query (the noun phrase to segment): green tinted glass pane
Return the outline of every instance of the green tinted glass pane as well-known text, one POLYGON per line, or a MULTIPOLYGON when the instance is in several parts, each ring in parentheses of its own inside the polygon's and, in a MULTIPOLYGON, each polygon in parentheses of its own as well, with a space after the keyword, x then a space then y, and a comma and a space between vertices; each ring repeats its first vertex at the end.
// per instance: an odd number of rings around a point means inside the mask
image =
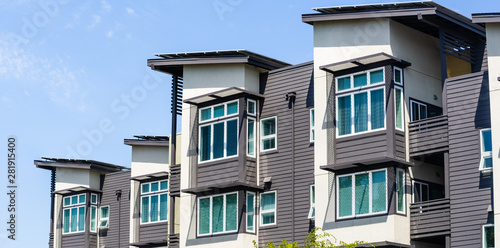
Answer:
POLYGON ((402 97, 402 93, 400 89, 396 88, 395 89, 395 102, 396 120, 396 128, 402 129, 403 127, 403 112, 402 97))
POLYGON ((97 216, 96 209, 97 211, 96 207, 91 207, 91 212, 90 225, 90 229, 91 231, 95 231, 96 229, 96 214, 97 216))
POLYGON ((200 161, 205 161, 210 159, 210 155, 211 137, 211 126, 202 126, 200 130, 200 161))
POLYGON ((367 131, 368 129, 368 95, 367 91, 362 93, 356 94, 354 96, 354 115, 355 133, 360 132, 367 131))
POLYGON ((489 130, 482 130, 482 138, 483 136, 482 144, 483 152, 492 151, 492 144, 491 129, 487 129, 489 130))
POLYGON ((248 128, 247 147, 247 151, 248 155, 255 155, 255 140, 254 136, 255 130, 255 121, 253 120, 248 120, 248 128))
POLYGON ((494 226, 487 226, 485 227, 484 228, 484 239, 485 247, 488 248, 493 248, 495 247, 494 230, 494 226))
POLYGON ((254 230, 254 194, 247 194, 247 207, 246 211, 247 219, 247 230, 252 231, 254 230))
POLYGON ((227 115, 235 114, 238 113, 238 102, 235 102, 227 104, 227 115))
POLYGON ((237 229, 237 194, 229 194, 231 195, 226 195, 226 231, 233 231, 237 229))
POLYGON ((70 229, 70 211, 69 209, 65 209, 63 215, 63 231, 64 233, 68 233, 70 229))
POLYGON ((209 108, 201 110, 201 121, 203 121, 211 119, 211 108, 209 108))
POLYGON ((261 214, 262 218, 262 223, 263 225, 270 224, 276 223, 275 222, 275 213, 273 212, 271 213, 263 213, 261 214))
POLYGON ((266 139, 263 139, 263 150, 274 149, 275 147, 275 138, 270 138, 266 139))
POLYGON ((263 136, 272 135, 276 133, 276 120, 275 118, 271 118, 262 121, 262 134, 263 136))
POLYGON ((369 213, 369 175, 368 173, 366 174, 361 174, 355 175, 355 214, 357 215, 369 213))
POLYGON ((64 198, 64 206, 67 206, 71 204, 71 197, 68 197, 64 198))
POLYGON ((380 70, 370 72, 370 84, 373 84, 380 83, 384 82, 383 70, 382 69, 380 70))
POLYGON ((484 159, 484 163, 483 168, 492 168, 492 157, 484 157, 486 158, 482 158, 484 159))
POLYGON ((315 188, 314 184, 311 188, 311 203, 314 204, 315 204, 315 188))
POLYGON ((168 206, 168 196, 167 194, 164 194, 160 195, 160 214, 159 212, 160 217, 160 221, 167 220, 168 206))
POLYGON ((97 203, 97 195, 95 194, 91 194, 91 203, 95 203, 93 204, 97 203))
POLYGON ((210 198, 199 199, 199 206, 198 219, 199 217, 198 226, 198 230, 199 234, 206 234, 210 233, 210 198))
POLYGON ((372 173, 372 211, 373 213, 386 211, 386 175, 385 171, 378 171, 380 172, 376 172, 372 173))
POLYGON ((79 204, 81 204, 85 203, 86 199, 85 201, 86 197, 86 195, 80 195, 79 198, 79 204))
POLYGON ((261 209, 264 210, 274 210, 276 206, 275 195, 275 193, 273 192, 271 193, 261 194, 261 209))
POLYGON ((154 195, 150 196, 150 220, 151 222, 158 221, 158 214, 159 208, 158 195, 154 195))
POLYGON ((255 109, 256 105, 255 107, 255 102, 251 101, 248 101, 247 112, 250 114, 255 114, 256 109, 255 111, 255 109))
POLYGON ((150 192, 150 185, 146 183, 147 184, 142 184, 142 193, 146 193, 150 192))
POLYGON ((364 74, 354 75, 354 87, 359 87, 368 85, 367 84, 367 76, 365 72, 364 74))
POLYGON ((75 208, 71 209, 71 232, 76 232, 78 227, 78 208, 75 208))
POLYGON ((214 107, 214 118, 223 117, 225 115, 224 110, 224 105, 222 105, 214 107))
POLYGON ((144 197, 142 198, 141 209, 141 221, 142 223, 146 223, 149 222, 149 197, 144 197))
POLYGON ((167 181, 163 181, 161 182, 160 183, 160 190, 167 190, 168 188, 168 183, 167 181))
POLYGON ((404 212, 404 207, 405 209, 404 202, 404 171, 398 170, 397 173, 397 210, 400 212, 404 212))
POLYGON ((108 218, 109 216, 109 207, 101 207, 101 218, 108 218))
POLYGON ((78 196, 74 196, 72 197, 71 198, 71 203, 72 205, 77 204, 78 204, 78 196))
POLYGON ((213 159, 215 159, 220 158, 224 156, 224 123, 222 122, 223 123, 218 123, 213 125, 214 129, 213 148, 213 159))
POLYGON ((158 191, 159 187, 159 186, 158 182, 154 182, 156 183, 151 183, 151 192, 153 192, 158 191))
POLYGON ((226 155, 229 156, 236 155, 237 153, 238 142, 237 141, 238 133, 237 128, 238 130, 237 120, 235 119, 236 120, 231 120, 227 121, 227 134, 226 155))
POLYGON ((400 84, 402 83, 402 79, 401 77, 402 71, 398 69, 395 69, 395 82, 400 84))
POLYGON ((371 120, 372 130, 375 129, 383 128, 385 125, 384 96, 384 92, 383 88, 378 90, 374 90, 370 92, 371 102, 371 120))
POLYGON ((343 97, 339 97, 338 100, 338 131, 339 135, 351 134, 351 96, 345 96, 343 97))
POLYGON ((352 214, 352 179, 351 175, 346 177, 340 177, 338 178, 339 182, 338 191, 339 197, 338 201, 339 207, 339 217, 347 216, 351 216, 352 214))
POLYGON ((350 84, 350 77, 346 77, 342 78, 339 78, 338 80, 338 84, 337 91, 345 90, 350 88, 351 87, 350 84))
POLYGON ((224 228, 223 224, 224 224, 223 220, 224 216, 223 207, 224 197, 222 196, 216 196, 218 197, 213 197, 212 202, 212 233, 222 232, 224 231, 223 227, 224 228))

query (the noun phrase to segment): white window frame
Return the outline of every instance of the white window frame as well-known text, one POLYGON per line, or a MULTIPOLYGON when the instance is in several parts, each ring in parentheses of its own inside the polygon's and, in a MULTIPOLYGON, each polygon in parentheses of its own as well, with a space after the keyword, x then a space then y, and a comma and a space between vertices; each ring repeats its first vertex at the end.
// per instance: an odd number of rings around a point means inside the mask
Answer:
POLYGON ((164 180, 153 181, 149 182, 144 182, 140 184, 140 223, 141 225, 145 225, 153 223, 167 222, 169 218, 169 212, 170 210, 169 205, 170 199, 168 199, 169 197, 169 190, 168 179, 164 179, 164 180), (150 220, 151 216, 150 214, 151 212, 151 196, 158 196, 158 217, 157 221, 152 221, 150 220), (166 194, 167 196, 167 208, 166 219, 164 220, 160 220, 160 216, 161 208, 160 203, 161 195, 163 195, 166 194), (145 197, 149 198, 148 203, 149 201, 148 208, 148 220, 147 222, 143 222, 142 215, 143 215, 142 210, 142 204, 143 198, 147 198, 145 197), (151 192, 151 184, 153 184, 154 183, 158 183, 158 190, 154 192, 151 192), (144 184, 149 184, 149 192, 145 193, 142 192, 142 188, 144 184), (167 189, 163 189, 163 191, 160 187, 160 183, 163 182, 167 182, 167 189))
POLYGON ((72 195, 64 197, 63 198, 63 203, 62 201, 63 209, 63 218, 62 216, 63 222, 63 235, 70 234, 85 232, 86 226, 87 226, 85 222, 86 218, 86 212, 87 206, 86 208, 87 202, 87 197, 86 193, 82 193, 84 194, 72 195), (77 223, 77 231, 72 232, 71 229, 71 213, 72 209, 77 209, 77 219, 76 217, 77 223), (79 226, 79 208, 80 208, 83 207, 84 209, 84 225, 83 230, 78 230, 79 226), (64 211, 68 209, 70 214, 69 219, 69 225, 68 232, 64 232, 64 211), (77 197, 78 200, 76 204, 71 203, 71 198, 73 197, 77 197), (70 204, 68 205, 64 205, 64 202, 66 198, 70 198, 70 204), (83 196, 81 195, 85 196, 85 199, 83 203, 80 203, 80 196, 83 196))
POLYGON ((206 236, 217 235, 221 234, 234 233, 238 232, 239 226, 238 216, 239 210, 238 212, 239 201, 238 192, 236 191, 237 192, 232 192, 221 194, 213 195, 202 197, 198 197, 197 200, 197 236, 201 237, 206 236), (213 197, 223 196, 223 231, 214 233, 212 229, 212 221, 213 197), (226 196, 229 195, 233 195, 231 194, 236 194, 236 200, 237 198, 236 206, 237 210, 236 211, 236 230, 226 231, 226 196), (202 199, 206 199, 209 198, 210 200, 210 206, 209 215, 210 213, 209 221, 210 219, 209 228, 210 229, 209 233, 204 234, 200 234, 199 232, 200 230, 199 226, 200 220, 199 221, 200 213, 200 200, 202 199))
POLYGON ((199 120, 200 125, 202 123, 216 121, 219 119, 223 118, 227 118, 233 116, 238 116, 239 112, 239 101, 237 100, 234 100, 230 101, 213 105, 206 107, 204 107, 199 109, 199 115, 200 121, 199 120), (224 115, 220 117, 214 118, 214 108, 217 107, 221 106, 224 105, 224 115), (237 112, 232 114, 227 115, 227 105, 230 104, 237 102, 237 112), (202 111, 206 109, 211 109, 211 113, 210 119, 201 121, 202 111))
POLYGON ((278 129, 278 123, 277 116, 275 116, 266 118, 260 120, 260 151, 262 152, 273 151, 278 149, 278 141, 277 137, 278 129), (263 134, 264 130, 263 122, 270 119, 274 119, 275 121, 275 133, 273 134, 264 136, 263 134), (275 143, 275 147, 270 149, 264 149, 264 146, 263 141, 274 137, 275 143))
POLYGON ((345 92, 366 88, 378 85, 385 84, 386 80, 385 75, 385 67, 379 67, 374 69, 362 71, 347 75, 336 78, 335 85, 335 92, 339 94, 345 92), (362 74, 366 74, 367 76, 367 85, 364 86, 354 87, 354 76, 360 75, 362 74), (380 71, 378 70, 382 70, 383 80, 382 82, 371 84, 370 73, 376 71, 380 71), (338 80, 341 79, 346 78, 349 77, 350 79, 350 85, 349 89, 339 90, 338 89, 338 80))
POLYGON ((397 213, 404 214, 406 214, 406 186, 406 172, 404 169, 398 168, 396 170, 396 209, 397 213), (398 207, 398 203, 397 205, 399 199, 398 190, 399 190, 398 179, 399 172, 402 172, 403 174, 403 184, 402 188, 403 194, 403 211, 399 211, 398 207))
POLYGON ((405 119, 404 96, 404 92, 403 87, 397 86, 395 84, 394 89, 394 105, 395 113, 394 111, 395 120, 394 124, 396 129, 402 131, 404 131, 405 127, 405 119), (397 109, 396 100, 396 89, 399 89, 401 92, 401 100, 400 98, 401 104, 401 109, 402 127, 400 128, 397 127, 397 117, 396 113, 397 109))
POLYGON ((98 194, 92 193, 91 194, 90 203, 93 204, 97 205, 97 204, 99 200, 98 194), (92 201, 92 197, 95 196, 96 197, 96 201, 94 202, 92 201))
POLYGON ((247 156, 255 158, 256 157, 257 147, 257 126, 257 122, 255 118, 253 118, 249 117, 248 119, 247 117, 247 137, 246 152, 247 156), (254 145, 253 150, 253 154, 252 156, 249 152, 249 144, 248 146, 249 141, 248 137, 249 131, 248 125, 250 121, 252 121, 254 122, 253 131, 254 136, 253 139, 254 145))
POLYGON ((385 87, 383 86, 381 87, 376 87, 363 90, 355 91, 339 95, 336 95, 336 108, 335 112, 336 116, 335 123, 336 121, 336 137, 339 138, 347 137, 374 132, 378 131, 385 130, 387 125, 387 115, 385 105, 386 100, 385 91, 385 87), (354 102, 354 95, 355 95, 366 92, 367 92, 367 105, 368 111, 367 130, 360 132, 355 132, 355 124, 354 117, 355 119, 354 102), (371 120, 371 91, 374 91, 382 89, 384 98, 383 100, 384 104, 384 109, 383 107, 384 115, 384 127, 375 129, 372 129, 371 120), (339 127, 338 129, 339 121, 339 113, 338 108, 339 104, 338 99, 342 97, 349 96, 347 95, 351 96, 351 106, 351 111, 350 115, 351 119, 351 133, 347 134, 339 135, 339 127))
POLYGON ((315 185, 310 185, 310 209, 308 215, 308 219, 315 219, 315 185))
POLYGON ((246 231, 252 233, 256 233, 256 212, 256 193, 252 192, 247 192, 246 194, 246 198, 247 206, 249 205, 248 199, 248 195, 253 195, 253 203, 252 201, 253 207, 253 222, 252 224, 253 230, 249 230, 248 215, 249 215, 248 211, 248 207, 247 208, 246 213, 246 231))
POLYGON ((104 206, 101 206, 99 209, 99 221, 97 227, 100 229, 105 229, 109 228, 109 224, 110 210, 110 206, 108 205, 104 206), (104 218, 102 216, 102 210, 103 208, 107 208, 108 213, 108 217, 104 218), (106 221, 106 224, 104 226, 100 224, 104 221, 106 221))
MULTIPOLYGON (((230 118, 226 119, 224 118, 223 120, 210 122, 202 125, 200 123, 198 133, 199 131, 198 140, 198 144, 201 144, 201 128, 207 126, 211 126, 211 130, 210 137, 211 137, 210 144, 210 159, 209 159, 202 161, 201 158, 201 145, 198 146, 199 162, 200 163, 204 163, 221 160, 224 159, 237 157, 239 153, 239 149, 236 149, 236 153, 235 155, 227 156, 227 122, 234 120, 236 120, 237 132, 239 129, 239 118, 237 117, 235 118, 230 118), (214 130, 214 124, 224 123, 224 138, 223 156, 219 158, 214 159, 213 156, 213 152, 214 130)), ((236 139, 237 139, 236 143, 239 143, 239 138, 237 134, 236 139)))
POLYGON ((393 71, 394 77, 394 83, 397 85, 403 86, 404 84, 403 73, 403 69, 398 67, 394 67, 393 71), (400 75, 401 82, 396 82, 396 73, 399 73, 400 75))
POLYGON ((257 110, 257 101, 251 99, 247 99, 247 114, 251 116, 256 116, 257 110), (254 105, 253 113, 251 112, 249 106, 250 106, 249 104, 251 101, 254 105))
POLYGON ((486 242, 486 233, 485 229, 488 227, 493 227, 494 229, 494 224, 487 224, 482 226, 482 248, 490 248, 485 245, 487 245, 486 242))
MULTIPOLYGON (((422 189, 422 185, 427 185, 427 196, 428 202, 430 199, 430 188, 428 183, 417 180, 413 180, 412 183, 412 203, 416 203, 415 200, 415 183, 420 184, 420 191, 419 191, 421 195, 423 194, 422 189)), ((422 197, 420 197, 421 201, 419 202, 423 202, 422 199, 422 197)))
POLYGON ((373 170, 353 173, 349 174, 337 175, 335 185, 336 183, 336 215, 337 219, 350 219, 355 217, 368 216, 379 215, 388 213, 388 180, 387 169, 385 168, 383 169, 373 170), (366 174, 369 173, 369 212, 365 214, 360 214, 356 215, 355 212, 356 207, 355 202, 356 195, 355 192, 355 176, 361 174, 366 174), (385 211, 376 212, 372 212, 372 190, 373 186, 372 173, 379 172, 384 170, 385 174, 385 187, 386 191, 385 196, 385 211), (352 200, 351 215, 345 216, 340 217, 339 212, 340 208, 339 200, 340 202, 339 191, 339 177, 345 177, 350 175, 352 178, 352 200))
POLYGON ((274 193, 275 199, 275 207, 274 209, 266 210, 262 210, 262 200, 260 202, 259 210, 260 216, 259 220, 260 227, 273 226, 275 226, 277 223, 277 213, 278 199, 277 192, 275 189, 274 191, 270 191, 266 192, 260 194, 260 199, 262 199, 262 194, 263 195, 271 194, 274 193), (262 214, 266 214, 267 213, 274 213, 274 223, 263 224, 263 218, 262 214))
POLYGON ((314 117, 315 113, 314 108, 311 108, 309 112, 310 116, 310 135, 310 143, 314 143, 315 139, 315 122, 314 117))
MULTIPOLYGON (((480 152, 481 156, 480 161, 479 170, 485 172, 490 171, 493 169, 493 165, 491 168, 485 168, 485 159, 488 158, 492 158, 492 151, 484 151, 483 143, 484 143, 483 131, 488 131, 488 129, 491 133, 491 128, 485 128, 487 129, 483 129, 479 130, 480 136, 480 152)), ((492 140, 491 141, 492 143, 492 140)))
MULTIPOLYGON (((418 120, 424 120, 421 117, 420 106, 425 106, 426 114, 427 115, 428 108, 428 104, 415 100, 410 100, 410 121, 418 121, 413 119, 413 103, 416 103, 419 107, 418 106, 419 115, 418 120)), ((427 116, 425 119, 430 117, 427 116)))

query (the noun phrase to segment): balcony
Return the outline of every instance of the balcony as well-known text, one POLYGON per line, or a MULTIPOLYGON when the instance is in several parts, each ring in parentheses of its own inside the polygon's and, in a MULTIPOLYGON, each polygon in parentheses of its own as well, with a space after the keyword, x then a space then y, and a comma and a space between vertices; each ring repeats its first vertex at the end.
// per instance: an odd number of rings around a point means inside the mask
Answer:
POLYGON ((410 157, 417 157, 425 155, 430 155, 443 152, 448 150, 448 119, 447 115, 439 116, 416 121, 410 122, 408 126, 409 138, 409 149, 410 157))
POLYGON ((447 197, 442 199, 434 200, 410 204, 410 238, 413 240, 444 238, 444 236, 450 235, 450 201, 447 197))

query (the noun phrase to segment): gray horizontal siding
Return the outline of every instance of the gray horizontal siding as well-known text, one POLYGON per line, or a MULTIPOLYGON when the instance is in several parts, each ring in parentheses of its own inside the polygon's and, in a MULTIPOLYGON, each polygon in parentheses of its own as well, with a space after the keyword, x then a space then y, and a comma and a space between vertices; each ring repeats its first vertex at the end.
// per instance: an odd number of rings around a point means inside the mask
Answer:
POLYGON ((447 101, 449 128, 449 151, 450 173, 450 199, 451 247, 481 247, 481 226, 489 222, 488 206, 492 204, 492 177, 478 171, 480 160, 480 144, 479 129, 490 128, 489 93, 487 73, 476 73, 471 75, 448 79, 446 83, 447 91, 447 101))
POLYGON ((335 162, 338 163, 366 159, 374 157, 384 156, 387 151, 387 134, 385 130, 381 131, 377 131, 372 133, 362 134, 350 137, 337 138, 335 143, 336 147, 335 158, 335 162))
POLYGON ((245 182, 251 184, 256 185, 257 183, 257 178, 256 171, 257 173, 256 167, 256 163, 252 161, 247 161, 246 164, 245 182))
POLYGON ((168 223, 166 222, 159 222, 161 223, 142 224, 140 227, 140 242, 149 241, 168 240, 168 223))
POLYGON ((276 190, 278 195, 277 204, 277 226, 259 229, 259 243, 273 242, 277 245, 282 239, 293 240, 301 243, 307 234, 311 224, 308 218, 310 185, 314 184, 314 146, 310 144, 309 130, 310 107, 313 107, 312 84, 312 74, 313 68, 312 63, 308 63, 269 73, 267 84, 264 90, 265 98, 261 114, 261 118, 277 116, 278 124, 277 143, 278 151, 269 153, 261 153, 259 166, 260 178, 272 177, 272 182, 270 190, 276 190), (297 94, 295 105, 294 121, 295 129, 292 128, 292 110, 288 108, 288 103, 283 96, 290 91, 297 94), (293 159, 295 163, 294 176, 292 181, 292 163, 293 159), (294 154, 292 157, 292 149, 294 149, 294 154), (292 215, 292 204, 294 209, 292 215))
POLYGON ((62 235, 62 247, 81 248, 85 248, 86 238, 86 237, 85 233, 79 233, 77 234, 70 234, 62 235))
POLYGON ((395 138, 396 142, 395 143, 395 147, 396 157, 404 159, 406 158, 406 149, 405 134, 404 132, 396 131, 395 134, 395 138))
POLYGON ((130 220, 130 178, 131 174, 129 170, 122 172, 118 172, 107 174, 104 180, 101 199, 101 206, 109 206, 109 228, 100 230, 100 237, 99 241, 100 245, 104 245, 110 248, 115 248, 126 246, 129 242, 130 220), (116 193, 117 189, 122 191, 122 196, 120 200, 117 197, 116 193))
POLYGON ((174 165, 176 166, 171 166, 170 171, 169 183, 170 185, 170 194, 173 195, 179 195, 180 193, 180 178, 181 166, 179 165, 174 165))
POLYGON ((237 180, 238 176, 238 166, 239 164, 237 158, 236 159, 226 160, 219 162, 213 162, 198 164, 198 171, 197 186, 200 187, 212 185, 215 183, 213 182, 219 183, 232 182, 237 180))
POLYGON ((97 239, 97 235, 93 233, 90 233, 89 236, 89 247, 92 248, 99 248, 98 245, 97 239))

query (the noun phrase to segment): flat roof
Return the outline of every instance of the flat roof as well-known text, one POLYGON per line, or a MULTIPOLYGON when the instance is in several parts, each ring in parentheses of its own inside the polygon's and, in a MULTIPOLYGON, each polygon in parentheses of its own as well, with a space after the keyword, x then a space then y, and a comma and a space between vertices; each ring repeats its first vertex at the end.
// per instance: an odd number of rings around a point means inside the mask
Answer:
POLYGON ((351 69, 362 66, 370 65, 371 64, 383 62, 392 63, 397 63, 403 67, 409 66, 412 64, 399 58, 397 58, 382 52, 375 54, 339 62, 321 66, 319 68, 326 71, 333 73, 340 71, 351 69))
POLYGON ((216 100, 240 94, 249 95, 253 96, 260 99, 264 99, 264 96, 247 90, 241 89, 237 87, 233 87, 225 89, 224 89, 198 96, 184 100, 184 102, 189 104, 196 105, 213 100, 216 100))
POLYGON ((473 23, 499 23, 500 21, 500 13, 496 12, 494 13, 480 13, 472 14, 472 19, 473 23))
POLYGON ((124 144, 134 146, 134 145, 145 146, 169 146, 169 140, 170 140, 169 136, 165 136, 145 135, 131 135, 137 139, 124 139, 124 144))
POLYGON ((235 50, 227 50, 205 51, 170 53, 163 53, 153 54, 156 56, 161 58, 157 59, 147 59, 147 65, 153 69, 169 74, 182 76, 184 65, 209 64, 247 64, 266 70, 272 70, 288 66, 291 66, 288 63, 262 55, 243 49, 239 49, 235 50))
POLYGON ((63 168, 86 169, 90 169, 105 172, 113 172, 130 169, 129 168, 113 164, 93 160, 79 159, 55 158, 43 157, 41 158, 45 160, 35 160, 34 163, 38 168, 53 170, 57 168, 63 168))

